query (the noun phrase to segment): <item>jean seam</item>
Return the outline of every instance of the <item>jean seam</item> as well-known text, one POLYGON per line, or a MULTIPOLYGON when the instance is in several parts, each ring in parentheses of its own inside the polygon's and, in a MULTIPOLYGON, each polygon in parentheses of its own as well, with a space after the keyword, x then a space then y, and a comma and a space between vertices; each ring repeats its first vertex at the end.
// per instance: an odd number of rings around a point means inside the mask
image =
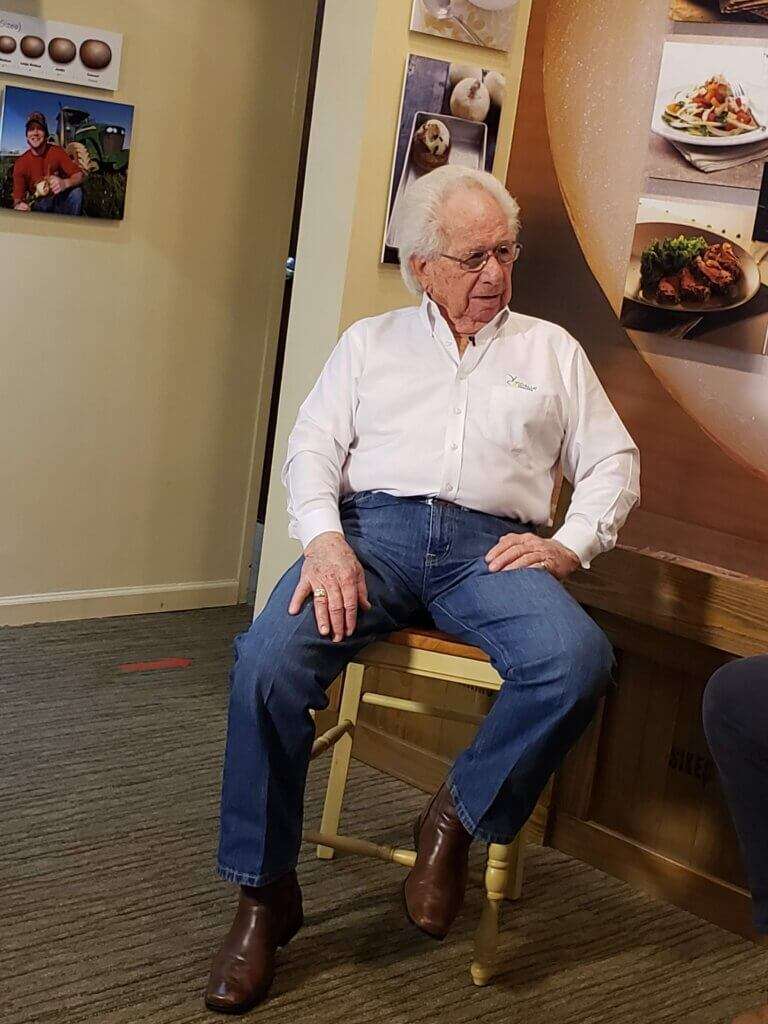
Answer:
MULTIPOLYGON (((304 603, 304 607, 294 616, 290 616, 292 626, 293 626, 289 639, 292 641, 305 621, 309 614, 314 614, 314 609, 311 601, 308 597, 304 603)), ((275 676, 273 671, 269 680, 269 685, 267 690, 263 697, 263 704, 267 708, 275 685, 275 676)), ((255 721, 256 715, 256 686, 252 686, 252 713, 255 721)), ((327 642, 331 643, 330 638, 327 642)))
POLYGON ((456 512, 454 507, 451 511, 450 517, 444 517, 444 523, 447 518, 447 523, 449 536, 448 536, 444 551, 438 557, 438 561, 442 562, 447 559, 453 548, 455 533, 456 512))
POLYGON ((296 868, 297 861, 281 870, 258 874, 239 871, 217 862, 217 875, 224 880, 241 885, 256 887, 267 885, 283 877, 296 868))
POLYGON ((504 667, 504 672, 500 673, 505 680, 511 671, 511 667, 502 649, 496 644, 480 630, 473 627, 469 627, 442 605, 438 599, 434 599, 432 603, 438 608, 449 618, 464 630, 478 636, 487 644, 496 651, 500 662, 504 667))
POLYGON ((517 834, 493 833, 479 827, 470 814, 459 793, 455 780, 452 775, 448 781, 448 788, 451 794, 457 814, 464 828, 475 838, 487 843, 493 843, 506 846, 515 840, 517 834))
POLYGON ((427 527, 427 537, 424 567, 422 577, 421 599, 422 604, 426 606, 426 595, 427 577, 429 572, 430 566, 428 559, 432 536, 432 529, 434 513, 434 505, 429 502, 429 521, 427 527))

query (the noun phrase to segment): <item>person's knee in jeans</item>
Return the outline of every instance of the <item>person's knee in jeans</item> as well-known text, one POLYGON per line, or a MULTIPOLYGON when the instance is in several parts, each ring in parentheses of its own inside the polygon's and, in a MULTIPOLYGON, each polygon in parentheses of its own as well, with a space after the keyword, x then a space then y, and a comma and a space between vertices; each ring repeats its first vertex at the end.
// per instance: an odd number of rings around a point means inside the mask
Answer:
POLYGON ((81 215, 82 211, 84 195, 82 187, 78 186, 70 189, 66 192, 55 197, 54 206, 55 212, 66 215, 75 216, 81 215))
POLYGON ((553 655, 561 664, 560 672, 567 681, 564 697, 565 703, 581 709, 589 715, 604 695, 610 683, 615 662, 613 649, 604 631, 585 614, 577 628, 571 628, 564 638, 561 649, 553 655))
POLYGON ((710 748, 715 756, 738 740, 754 740, 765 744, 766 738, 762 733, 759 716, 755 714, 753 704, 755 681, 751 674, 745 670, 743 661, 737 660, 724 665, 716 671, 710 679, 704 693, 702 708, 703 724, 710 748))

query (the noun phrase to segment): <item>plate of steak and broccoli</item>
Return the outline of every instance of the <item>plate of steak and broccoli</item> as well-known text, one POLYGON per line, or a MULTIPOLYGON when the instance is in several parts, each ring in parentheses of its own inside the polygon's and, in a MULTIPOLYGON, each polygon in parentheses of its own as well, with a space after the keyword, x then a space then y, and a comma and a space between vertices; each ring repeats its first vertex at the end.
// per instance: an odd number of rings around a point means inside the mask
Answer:
POLYGON ((627 281, 626 297, 639 303, 684 312, 708 312, 734 308, 748 302, 758 291, 761 283, 759 269, 753 257, 736 242, 720 234, 683 225, 663 223, 642 223, 637 225, 627 281))

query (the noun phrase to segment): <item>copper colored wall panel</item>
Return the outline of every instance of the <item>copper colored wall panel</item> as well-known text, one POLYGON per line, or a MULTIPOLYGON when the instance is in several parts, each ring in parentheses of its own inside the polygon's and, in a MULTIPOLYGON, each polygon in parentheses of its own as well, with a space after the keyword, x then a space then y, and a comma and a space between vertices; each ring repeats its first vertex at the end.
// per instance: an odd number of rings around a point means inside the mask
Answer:
POLYGON ((568 0, 538 0, 534 4, 508 182, 523 207, 526 253, 516 272, 515 303, 519 309, 563 323, 581 341, 641 449, 643 460, 643 500, 621 537, 623 544, 666 552, 768 579, 768 430, 761 417, 768 414, 768 379, 750 380, 748 396, 737 380, 727 394, 696 365, 672 365, 634 347, 617 318, 643 175, 652 106, 663 39, 669 29, 667 0, 638 4, 629 0, 596 0, 588 5, 568 0))

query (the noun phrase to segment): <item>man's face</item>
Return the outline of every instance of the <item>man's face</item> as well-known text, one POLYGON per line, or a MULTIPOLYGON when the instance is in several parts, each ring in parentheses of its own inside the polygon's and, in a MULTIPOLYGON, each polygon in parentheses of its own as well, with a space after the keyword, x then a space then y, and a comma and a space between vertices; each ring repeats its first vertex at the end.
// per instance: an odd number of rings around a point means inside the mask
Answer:
POLYGON ((27 131, 27 140, 30 147, 34 149, 40 148, 45 143, 45 133, 41 126, 35 123, 30 125, 27 131))
MULTIPOLYGON (((414 259, 412 266, 423 288, 446 312, 455 330, 462 335, 472 335, 488 323, 508 304, 511 297, 512 264, 501 265, 492 254, 480 272, 469 272, 458 263, 443 257, 426 260, 414 259)), ((494 198, 482 188, 463 188, 450 195, 443 208, 442 217, 445 238, 444 253, 463 259, 471 253, 491 249, 502 243, 512 241, 506 216, 494 198)))

